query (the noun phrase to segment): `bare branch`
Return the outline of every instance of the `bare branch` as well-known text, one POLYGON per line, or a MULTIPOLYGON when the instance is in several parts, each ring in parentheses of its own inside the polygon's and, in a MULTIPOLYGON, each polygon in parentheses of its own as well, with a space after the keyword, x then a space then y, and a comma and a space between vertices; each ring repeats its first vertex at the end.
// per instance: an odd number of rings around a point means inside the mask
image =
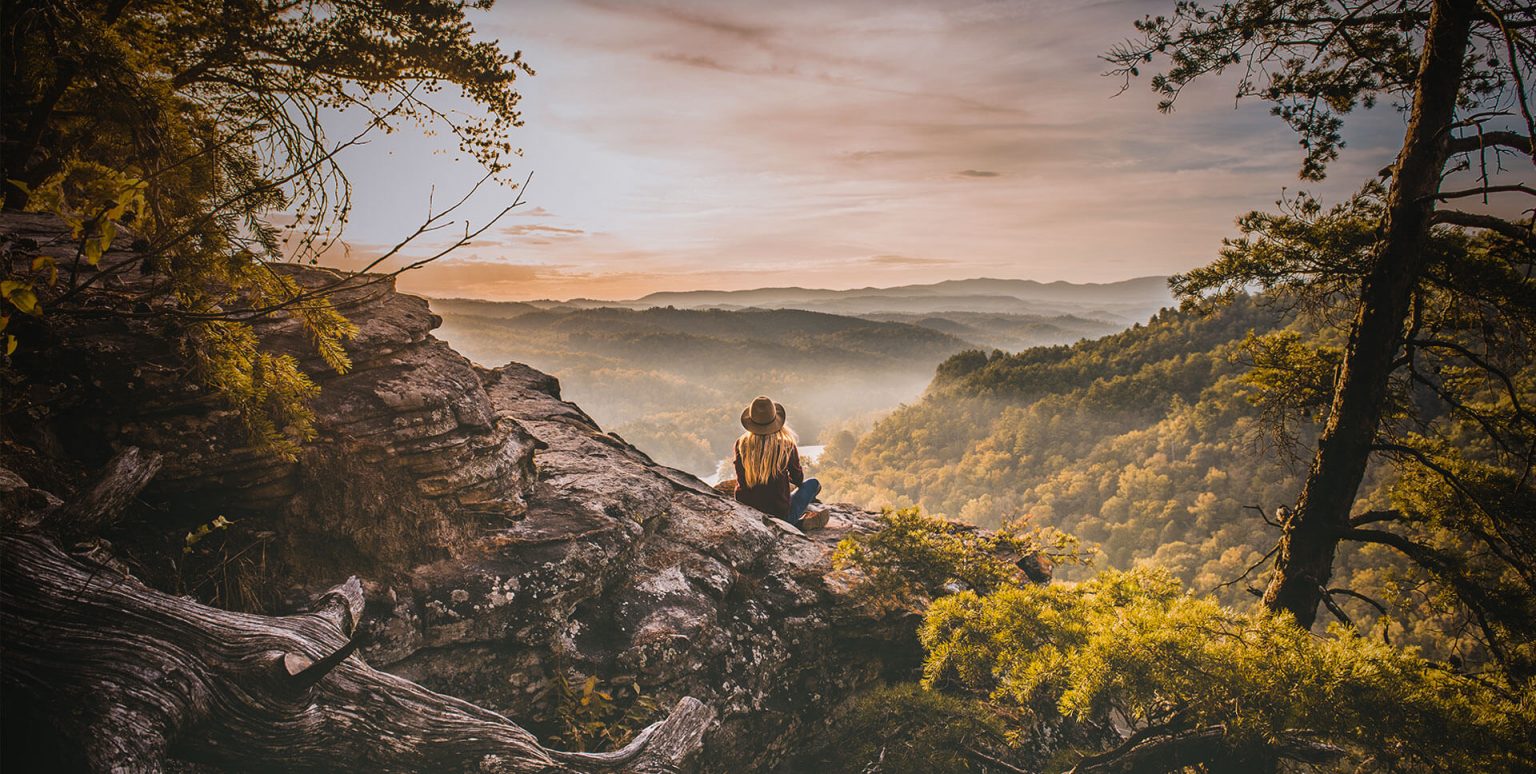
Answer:
POLYGON ((1352 528, 1339 531, 1340 539, 1385 545, 1393 548, 1427 569, 1446 569, 1445 560, 1433 549, 1396 533, 1375 529, 1352 528))
POLYGON ((1431 216, 1433 223, 1489 230, 1536 248, 1536 235, 1529 226, 1511 222, 1495 216, 1452 210, 1438 209, 1431 216))
POLYGON ((1331 597, 1326 588, 1319 586, 1318 589, 1322 603, 1335 617, 1339 621, 1352 629, 1358 629, 1353 620, 1331 597))
POLYGON ((1488 131, 1472 136, 1459 137, 1451 139, 1449 145, 1449 152, 1453 154, 1475 152, 1491 146, 1509 148, 1529 156, 1536 157, 1536 148, 1533 148, 1533 138, 1511 131, 1488 131))
MULTIPOLYGON (((1267 524, 1278 529, 1283 529, 1285 525, 1281 522, 1271 518, 1261 506, 1257 505, 1247 505, 1242 507, 1246 510, 1252 510, 1258 513, 1262 520, 1267 524)), ((1281 509, 1277 509, 1277 515, 1281 515, 1281 510, 1286 507, 1281 505, 1281 509)))
POLYGON ((1527 195, 1536 196, 1536 189, 1522 184, 1508 184, 1495 186, 1480 186, 1475 188, 1449 192, 1440 192, 1430 197, 1440 201, 1477 196, 1482 196, 1494 193, 1523 193, 1527 195))
POLYGON ((1237 577, 1219 584, 1210 591, 1213 593, 1224 588, 1235 585, 1245 579, 1256 569, 1261 566, 1272 557, 1280 550, 1281 544, 1277 542, 1273 547, 1256 561, 1247 567, 1243 573, 1237 577))
POLYGON ((1397 510, 1373 510, 1352 518, 1349 523, 1354 528, 1365 524, 1404 520, 1407 515, 1397 510))
MULTIPOLYGON (((1122 772, 1171 771, 1208 762, 1221 756, 1230 750, 1226 728, 1219 726, 1209 726, 1201 729, 1180 733, 1165 734, 1143 740, 1133 745, 1123 745, 1110 753, 1084 758, 1067 774, 1118 774, 1122 772)), ((1306 763, 1319 764, 1335 761, 1345 753, 1340 748, 1313 740, 1295 732, 1282 732, 1271 744, 1270 750, 1274 756, 1306 763)))
POLYGON ((1033 774, 1029 771, 1014 766, 1003 760, 970 746, 966 746, 961 749, 962 754, 988 766, 1000 769, 1011 774, 1033 774))
POLYGON ((1343 588, 1332 588, 1324 590, 1327 595, 1340 595, 1347 596, 1358 599, 1365 602, 1376 609, 1381 615, 1387 615, 1388 611, 1385 605, 1365 595, 1351 589, 1343 588))

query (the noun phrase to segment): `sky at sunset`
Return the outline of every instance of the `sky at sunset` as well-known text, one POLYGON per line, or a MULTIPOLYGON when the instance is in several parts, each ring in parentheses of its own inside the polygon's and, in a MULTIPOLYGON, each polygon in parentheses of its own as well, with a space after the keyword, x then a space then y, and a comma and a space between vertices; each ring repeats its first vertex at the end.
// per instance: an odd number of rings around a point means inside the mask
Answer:
MULTIPOLYGON (((504 0, 474 19, 479 32, 523 53, 538 75, 521 81, 525 126, 511 138, 525 152, 510 176, 534 174, 523 204, 468 248, 401 278, 402 289, 432 295, 499 299, 632 298, 657 290, 728 289, 783 285, 836 288, 896 285, 983 276, 1096 283, 1179 271, 1207 262, 1245 210, 1270 207, 1286 188, 1343 196, 1392 160, 1404 118, 1388 106, 1353 115, 1345 128, 1349 146, 1324 184, 1298 184, 1299 149, 1289 131, 1258 102, 1233 103, 1231 79, 1212 79, 1186 92, 1173 115, 1160 115, 1144 78, 1123 95, 1098 55, 1131 33, 1134 18, 1171 9, 1172 2, 891 2, 665 2, 504 0)), ((482 173, 472 161, 456 160, 450 138, 406 131, 376 139, 343 160, 355 190, 348 256, 332 256, 336 265, 353 266, 409 232, 429 208, 461 195, 482 173)), ((464 212, 478 224, 515 196, 503 189, 481 191, 464 212)))

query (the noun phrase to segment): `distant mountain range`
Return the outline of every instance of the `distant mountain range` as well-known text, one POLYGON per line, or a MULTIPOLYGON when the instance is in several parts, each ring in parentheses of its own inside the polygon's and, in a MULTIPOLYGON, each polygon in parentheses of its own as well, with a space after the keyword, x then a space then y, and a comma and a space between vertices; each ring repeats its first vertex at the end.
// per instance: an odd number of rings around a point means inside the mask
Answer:
POLYGON ((918 314, 957 312, 1021 314, 1050 316, 1074 315, 1120 323, 1141 321, 1173 302, 1165 277, 1150 276, 1109 283, 1038 282, 1031 280, 980 278, 884 288, 871 287, 845 290, 782 287, 729 291, 664 291, 625 301, 582 300, 529 302, 531 306, 578 308, 614 307, 640 309, 655 307, 740 309, 745 308, 798 309, 848 315, 892 313, 918 314))

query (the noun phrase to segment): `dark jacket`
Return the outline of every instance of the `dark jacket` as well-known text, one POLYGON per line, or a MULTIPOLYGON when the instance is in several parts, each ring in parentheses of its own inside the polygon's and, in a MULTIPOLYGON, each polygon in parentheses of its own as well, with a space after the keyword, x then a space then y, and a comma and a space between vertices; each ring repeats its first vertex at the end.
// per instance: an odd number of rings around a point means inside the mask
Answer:
POLYGON ((735 497, 737 501, 779 518, 785 518, 788 514, 791 496, 791 484, 797 487, 804 483, 804 474, 797 448, 791 450, 787 470, 781 472, 758 486, 747 486, 744 468, 738 455, 733 461, 737 482, 735 497))

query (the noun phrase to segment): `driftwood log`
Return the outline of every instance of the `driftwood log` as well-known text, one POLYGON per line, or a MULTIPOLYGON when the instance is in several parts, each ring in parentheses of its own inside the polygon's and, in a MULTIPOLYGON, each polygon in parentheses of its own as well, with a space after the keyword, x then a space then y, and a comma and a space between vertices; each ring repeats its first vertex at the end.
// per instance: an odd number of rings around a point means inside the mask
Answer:
POLYGON ((109 560, 65 553, 44 536, 26 534, 0 536, 0 666, 7 715, 25 711, 36 728, 52 728, 66 741, 67 767, 100 772, 156 772, 175 759, 242 771, 497 772, 681 772, 713 719, 713 711, 690 697, 678 702, 668 719, 645 730, 625 749, 601 755, 546 750, 531 734, 500 715, 370 667, 354 653, 357 643, 349 638, 364 606, 361 586, 355 577, 331 590, 305 615, 272 617, 224 611, 147 588, 109 560))
POLYGON ((130 446, 117 453, 85 489, 80 497, 48 515, 45 528, 50 532, 68 537, 80 537, 100 534, 103 527, 117 517, 138 495, 162 468, 162 455, 130 446))

